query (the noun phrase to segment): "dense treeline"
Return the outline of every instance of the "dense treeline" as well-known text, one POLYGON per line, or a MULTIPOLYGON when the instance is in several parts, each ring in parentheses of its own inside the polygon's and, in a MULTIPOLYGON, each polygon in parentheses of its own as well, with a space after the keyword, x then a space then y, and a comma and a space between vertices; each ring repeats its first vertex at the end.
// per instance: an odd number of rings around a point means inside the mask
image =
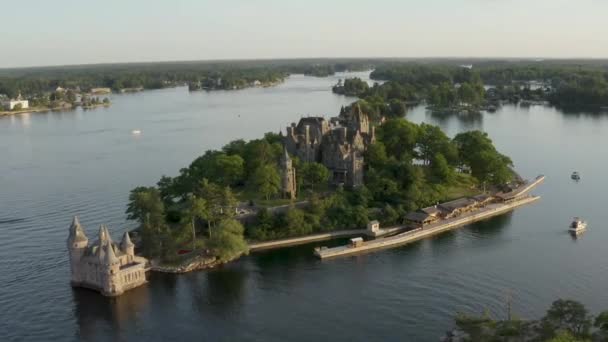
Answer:
POLYGON ((561 64, 553 62, 501 63, 490 63, 486 62, 472 68, 449 64, 432 63, 424 64, 411 63, 403 64, 389 64, 381 65, 372 72, 371 78, 389 81, 379 86, 374 87, 360 96, 377 107, 395 101, 425 101, 436 109, 452 108, 461 111, 468 108, 480 109, 498 105, 501 101, 516 102, 521 100, 540 101, 547 101, 554 105, 562 107, 599 107, 608 105, 608 73, 606 64, 561 64), (483 85, 492 87, 487 95, 483 85), (375 97, 383 101, 374 101, 375 97), (533 90, 532 83, 537 87, 533 90))
POLYGON ((457 329, 446 337, 446 341, 530 341, 569 342, 608 341, 608 311, 604 311, 594 317, 590 315, 584 305, 572 300, 559 299, 554 302, 543 317, 539 320, 523 320, 516 317, 509 317, 505 320, 494 320, 487 314, 480 316, 475 316, 459 314, 455 319, 457 329))
POLYGON ((67 89, 79 88, 84 91, 99 87, 107 87, 116 91, 132 88, 155 89, 183 84, 194 84, 206 89, 237 89, 252 85, 256 81, 265 84, 277 83, 289 74, 302 73, 317 76, 327 76, 337 71, 369 69, 373 63, 369 60, 350 59, 338 60, 305 60, 231 61, 222 62, 216 61, 115 64, 7 69, 0 69, 0 94, 5 94, 10 97, 16 97, 20 91, 25 98, 50 92, 60 86, 67 89))

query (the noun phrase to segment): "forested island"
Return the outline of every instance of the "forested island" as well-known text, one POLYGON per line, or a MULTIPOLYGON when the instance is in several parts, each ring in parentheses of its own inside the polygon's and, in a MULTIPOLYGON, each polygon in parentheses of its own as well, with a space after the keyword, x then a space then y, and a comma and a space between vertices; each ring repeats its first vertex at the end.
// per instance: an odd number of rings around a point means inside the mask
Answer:
MULTIPOLYGON (((271 240, 345 229, 364 228, 370 220, 378 220, 384 225, 402 224, 407 212, 444 201, 478 194, 485 189, 502 186, 514 178, 511 159, 497 151, 486 133, 474 131, 459 134, 451 139, 437 126, 412 123, 403 118, 395 118, 384 121, 370 120, 371 127, 349 132, 347 128, 354 122, 367 122, 368 115, 356 104, 343 109, 337 119, 345 123, 329 129, 323 139, 327 141, 344 136, 356 143, 362 134, 368 140, 360 156, 351 143, 339 143, 339 151, 347 150, 345 157, 361 166, 361 183, 349 185, 350 176, 343 182, 335 179, 341 176, 324 158, 323 162, 305 161, 299 155, 287 153, 288 140, 300 136, 292 130, 315 122, 324 127, 323 118, 303 118, 300 125, 288 129, 287 136, 269 132, 261 138, 249 141, 234 140, 219 150, 207 151, 173 177, 162 176, 156 186, 135 188, 131 191, 127 212, 129 218, 138 222, 143 255, 162 265, 179 265, 201 255, 221 263, 247 253, 248 242, 271 240), (287 163, 295 169, 294 197, 284 196, 284 177, 287 163)), ((326 146, 331 151, 334 145, 330 144, 326 146)))
POLYGON ((370 87, 359 79, 350 79, 342 80, 332 88, 335 93, 361 97, 361 105, 377 116, 398 117, 404 114, 406 105, 424 102, 433 111, 439 113, 478 113, 482 110, 495 111, 502 103, 547 103, 565 109, 581 109, 598 110, 608 106, 608 64, 600 61, 525 61, 513 62, 485 60, 477 61, 471 65, 463 61, 451 60, 400 62, 378 64, 370 76, 373 80, 381 80, 387 82, 370 87))
POLYGON ((560 299, 553 302, 551 306, 540 320, 527 320, 521 319, 512 314, 508 307, 506 320, 495 320, 487 313, 479 316, 460 313, 455 318, 456 329, 449 331, 443 341, 448 342, 481 341, 524 341, 577 342, 608 341, 608 311, 603 311, 594 317, 590 315, 584 305, 572 300, 560 299))

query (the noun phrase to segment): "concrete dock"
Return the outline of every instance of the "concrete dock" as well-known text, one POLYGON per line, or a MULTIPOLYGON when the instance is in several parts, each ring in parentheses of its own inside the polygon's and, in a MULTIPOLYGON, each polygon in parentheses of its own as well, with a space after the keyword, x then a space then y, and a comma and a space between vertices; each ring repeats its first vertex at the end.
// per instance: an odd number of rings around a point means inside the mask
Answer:
POLYGON ((387 228, 381 228, 374 232, 367 229, 363 229, 341 230, 324 233, 310 235, 299 237, 282 239, 270 241, 254 243, 249 244, 249 248, 250 252, 254 252, 266 250, 282 248, 315 242, 329 240, 337 238, 344 238, 360 236, 378 237, 400 232, 406 229, 405 227, 389 227, 387 228))
MULTIPOLYGON (((461 216, 445 220, 389 237, 365 242, 361 246, 353 247, 349 245, 332 248, 321 247, 315 249, 315 255, 322 259, 334 257, 351 255, 379 249, 394 247, 416 241, 436 234, 495 216, 503 214, 512 210, 517 207, 534 202, 541 198, 538 196, 526 196, 514 201, 507 203, 498 203, 490 204, 485 207, 461 216)), ((537 179, 532 187, 526 187, 527 192, 535 185, 541 182, 537 179)))

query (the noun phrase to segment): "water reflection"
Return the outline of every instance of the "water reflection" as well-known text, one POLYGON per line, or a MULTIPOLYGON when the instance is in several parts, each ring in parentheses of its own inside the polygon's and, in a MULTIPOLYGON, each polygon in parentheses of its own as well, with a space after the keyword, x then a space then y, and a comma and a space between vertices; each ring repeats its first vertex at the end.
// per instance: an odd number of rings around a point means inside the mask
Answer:
POLYGON ((246 286, 248 275, 246 270, 238 263, 234 265, 229 265, 213 271, 209 271, 206 275, 206 287, 200 287, 199 280, 189 283, 196 286, 192 288, 192 293, 194 301, 197 305, 197 311, 204 312, 208 310, 210 305, 216 312, 223 313, 227 313, 238 312, 246 296, 246 286))
POLYGON ((100 326, 104 327, 107 332, 112 335, 112 339, 116 340, 120 339, 121 331, 126 329, 136 319, 140 312, 147 310, 149 303, 149 293, 147 285, 129 291, 121 296, 114 298, 105 297, 93 291, 85 289, 75 288, 72 292, 74 304, 74 317, 78 326, 78 337, 83 340, 95 340, 99 339, 99 332, 100 326))
POLYGON ((502 233, 504 228, 510 225, 513 217, 513 212, 509 212, 504 214, 485 220, 474 223, 468 226, 468 230, 476 236, 487 238, 496 236, 502 233))

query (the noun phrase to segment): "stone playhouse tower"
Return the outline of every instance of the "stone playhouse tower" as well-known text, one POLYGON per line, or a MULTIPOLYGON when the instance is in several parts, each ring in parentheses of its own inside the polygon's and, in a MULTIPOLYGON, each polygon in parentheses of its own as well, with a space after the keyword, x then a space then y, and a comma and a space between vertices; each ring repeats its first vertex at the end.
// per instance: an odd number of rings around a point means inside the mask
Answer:
POLYGON ((75 287, 86 287, 100 292, 106 296, 117 296, 128 290, 146 283, 146 272, 148 263, 148 259, 134 255, 134 245, 130 239, 129 234, 125 232, 119 245, 114 243, 106 226, 100 226, 97 240, 91 245, 77 217, 75 216, 69 229, 69 236, 67 240, 71 275, 71 285, 75 287))
POLYGON ((296 178, 296 172, 291 159, 288 153, 286 148, 284 148, 284 152, 282 156, 280 161, 281 177, 281 187, 282 193, 284 198, 295 199, 297 195, 296 193, 297 189, 296 178))

